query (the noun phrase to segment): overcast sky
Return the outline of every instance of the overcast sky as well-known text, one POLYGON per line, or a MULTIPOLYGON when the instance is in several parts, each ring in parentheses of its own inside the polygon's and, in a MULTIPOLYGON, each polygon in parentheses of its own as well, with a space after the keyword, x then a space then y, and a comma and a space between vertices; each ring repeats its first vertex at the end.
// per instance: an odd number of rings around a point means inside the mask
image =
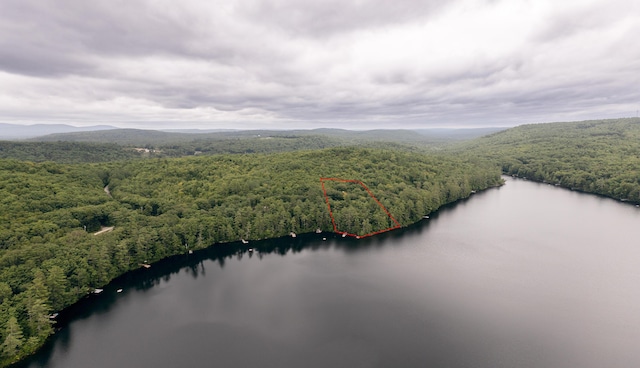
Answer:
POLYGON ((286 128, 342 127, 351 129, 437 127, 510 126, 528 123, 636 116, 640 106, 640 0, 373 0, 147 0, 0 0, 0 122, 25 124, 42 123, 66 123, 76 125, 110 124, 123 127, 286 128))

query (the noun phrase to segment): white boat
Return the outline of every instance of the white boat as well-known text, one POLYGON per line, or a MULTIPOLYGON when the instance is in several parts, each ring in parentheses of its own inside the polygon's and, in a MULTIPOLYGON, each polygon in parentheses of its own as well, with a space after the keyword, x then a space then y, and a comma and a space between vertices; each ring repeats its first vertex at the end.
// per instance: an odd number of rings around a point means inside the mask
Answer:
POLYGON ((117 293, 120 293, 124 290, 120 288, 121 289, 117 289, 117 293))
POLYGON ((315 230, 316 235, 317 234, 319 234, 323 231, 322 230, 318 228, 318 229, 315 230))
POLYGON ((295 232, 291 232, 290 235, 292 238, 296 238, 296 236, 297 236, 295 232))
POLYGON ((103 289, 97 288, 98 289, 94 289, 93 293, 95 294, 99 294, 103 292, 103 289))
POLYGON ((247 244, 250 242, 244 239, 241 239, 241 241, 243 244, 247 244))

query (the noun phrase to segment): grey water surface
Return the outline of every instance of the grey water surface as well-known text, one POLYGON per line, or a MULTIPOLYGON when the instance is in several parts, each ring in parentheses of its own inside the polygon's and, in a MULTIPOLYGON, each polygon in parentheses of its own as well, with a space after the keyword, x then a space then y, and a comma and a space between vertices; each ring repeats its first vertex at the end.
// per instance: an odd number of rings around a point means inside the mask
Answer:
POLYGON ((119 367, 503 367, 640 367, 640 208, 608 199, 508 177, 505 186, 473 195, 469 199, 447 207, 416 226, 361 240, 314 234, 247 244, 218 245, 192 255, 178 256, 124 276, 108 286, 102 294, 88 298, 61 315, 60 329, 40 353, 21 365, 27 367, 85 368, 119 367))

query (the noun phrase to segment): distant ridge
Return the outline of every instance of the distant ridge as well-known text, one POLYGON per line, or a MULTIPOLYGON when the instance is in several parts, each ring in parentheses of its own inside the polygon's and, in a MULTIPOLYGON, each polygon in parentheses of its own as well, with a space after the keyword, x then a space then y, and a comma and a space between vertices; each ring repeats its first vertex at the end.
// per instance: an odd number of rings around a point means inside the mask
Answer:
POLYGON ((233 132, 239 130, 233 129, 157 129, 160 131, 172 133, 186 133, 193 134, 212 133, 233 132))
POLYGON ((110 143, 116 143, 122 145, 129 145, 140 146, 162 144, 185 142, 191 141, 198 137, 207 137, 211 135, 222 134, 220 133, 203 133, 199 134, 170 132, 157 130, 131 129, 123 129, 117 128, 113 129, 96 131, 80 131, 64 133, 58 133, 32 138, 31 141, 54 142, 58 141, 79 142, 110 143))
POLYGON ((441 128, 419 129, 414 130, 421 134, 432 137, 437 138, 456 140, 464 140, 471 139, 487 135, 508 129, 504 127, 484 127, 480 128, 441 128))
POLYGON ((423 129, 419 130, 401 129, 351 130, 327 128, 318 129, 276 130, 202 130, 195 129, 173 130, 114 129, 97 131, 78 131, 66 133, 57 133, 44 136, 40 136, 30 139, 36 141, 61 141, 84 142, 117 143, 123 145, 151 146, 199 141, 217 141, 221 140, 273 138, 295 138, 317 136, 323 136, 343 143, 347 141, 392 142, 406 144, 439 144, 449 141, 472 139, 502 130, 505 128, 449 129, 423 129))
POLYGON ((79 127, 63 124, 45 124, 23 125, 3 123, 0 123, 0 140, 17 140, 33 138, 52 134, 56 134, 78 132, 101 131, 114 129, 118 129, 115 127, 106 125, 102 125, 79 127))

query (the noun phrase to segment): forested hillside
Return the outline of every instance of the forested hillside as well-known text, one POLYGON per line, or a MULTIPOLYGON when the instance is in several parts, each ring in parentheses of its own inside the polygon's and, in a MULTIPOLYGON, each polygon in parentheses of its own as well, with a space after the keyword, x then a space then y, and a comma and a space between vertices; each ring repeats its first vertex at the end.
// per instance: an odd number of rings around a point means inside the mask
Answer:
POLYGON ((14 159, 24 161, 40 162, 49 161, 64 163, 80 163, 103 162, 129 159, 134 158, 163 158, 230 153, 234 154, 257 153, 272 153, 311 149, 317 149, 347 145, 345 142, 321 136, 268 137, 264 138, 257 137, 226 139, 210 139, 198 138, 192 135, 190 140, 150 144, 153 139, 149 140, 140 137, 134 140, 127 140, 128 144, 73 141, 20 142, 14 141, 0 141, 0 159, 14 159))
POLYGON ((121 146, 114 143, 101 143, 57 142, 30 142, 0 141, 0 159, 15 159, 23 161, 41 162, 48 161, 68 163, 105 162, 110 161, 144 157, 143 154, 132 149, 126 149, 121 146))
POLYGON ((192 130, 188 132, 132 129, 117 129, 97 131, 65 133, 46 135, 31 139, 35 141, 45 142, 66 141, 73 142, 116 143, 127 146, 149 146, 157 149, 168 146, 196 142, 208 144, 217 141, 234 141, 245 140, 260 141, 256 138, 268 139, 273 138, 291 138, 322 137, 336 143, 345 144, 380 142, 392 142, 406 144, 442 144, 453 141, 473 139, 502 129, 503 128, 451 129, 425 129, 413 130, 393 129, 357 131, 341 129, 325 129, 301 130, 257 130, 219 131, 213 132, 192 130))
POLYGON ((453 142, 475 138, 485 133, 494 132, 499 128, 483 128, 481 129, 429 129, 417 131, 401 130, 385 130, 353 131, 337 129, 295 130, 284 131, 266 130, 242 131, 225 131, 209 132, 205 131, 173 132, 133 129, 114 129, 45 135, 26 141, 0 141, 0 158, 37 162, 51 161, 64 163, 103 162, 136 158, 161 158, 221 154, 273 153, 336 147, 372 147, 426 152, 453 142))
MULTIPOLYGON (((168 256, 218 243, 286 236, 291 232, 333 231, 321 186, 320 177, 334 177, 362 180, 403 226, 412 224, 444 204, 469 196, 471 192, 501 184, 499 167, 480 159, 462 158, 456 155, 427 155, 400 151, 356 148, 333 148, 275 154, 223 155, 133 160, 91 164, 34 163, 0 159, 0 336, 2 361, 6 364, 34 351, 52 331, 50 314, 67 306, 123 273, 168 256), (112 231, 93 234, 107 227, 112 231)), ((333 201, 343 201, 336 209, 342 230, 362 235, 384 225, 386 220, 366 197, 354 195, 346 188, 334 187, 330 193, 333 201)))
POLYGON ((99 126, 90 126, 80 127, 62 124, 40 124, 28 125, 16 124, 0 123, 0 140, 5 140, 26 139, 45 135, 67 133, 71 132, 90 131, 114 129, 116 127, 103 125, 99 126))
MULTIPOLYGON (((50 151, 60 148, 48 145, 53 142, 65 142, 103 144, 116 144, 126 148, 146 148, 151 150, 147 156, 156 157, 179 157, 191 155, 233 153, 268 153, 350 146, 388 148, 411 150, 424 150, 445 145, 452 142, 472 139, 500 129, 498 128, 484 128, 480 129, 426 129, 417 131, 405 130, 380 130, 354 131, 338 129, 290 130, 284 131, 266 130, 216 132, 197 132, 191 133, 130 129, 117 129, 98 131, 47 135, 32 139, 50 151)), ((10 158, 24 159, 25 156, 4 156, 10 158)))
MULTIPOLYGON (((440 155, 412 143, 403 131, 396 132, 394 142, 376 139, 385 135, 375 131, 362 133, 359 138, 340 137, 334 130, 330 134, 268 135, 234 132, 225 137, 199 139, 190 134, 179 135, 183 141, 163 141, 176 136, 159 134, 148 148, 153 152, 140 152, 125 144, 74 142, 0 142, 0 344, 0 366, 35 351, 53 331, 51 314, 69 305, 123 273, 169 256, 223 242, 251 241, 319 230, 326 232, 333 229, 320 178, 337 178, 362 181, 402 227, 413 223, 442 206, 482 189, 501 184, 500 172, 640 204, 640 119, 614 120, 525 125, 446 148, 439 146, 440 155)), ((339 230, 356 235, 369 234, 396 225, 364 189, 349 182, 329 181, 325 189, 339 230)), ((123 134, 117 130, 99 134, 123 134)))
POLYGON ((524 125, 483 137, 455 148, 471 155, 485 157, 500 164, 505 173, 578 190, 602 195, 626 201, 640 203, 640 119, 636 118, 629 119, 524 125))
MULTIPOLYGON (((352 146, 386 148, 414 151, 430 146, 429 140, 415 140, 408 142, 402 139, 406 135, 388 134, 384 140, 382 135, 376 132, 350 132, 348 137, 335 134, 314 134, 292 131, 263 136, 254 132, 250 134, 246 132, 224 133, 192 134, 120 129, 118 130, 57 135, 38 138, 44 141, 0 141, 0 158, 37 162, 51 161, 63 163, 103 162, 136 158, 165 158, 204 155, 225 154, 270 153, 352 146), (53 137, 61 139, 56 141, 53 137)), ((442 138, 438 142, 443 142, 447 138, 442 138)))

